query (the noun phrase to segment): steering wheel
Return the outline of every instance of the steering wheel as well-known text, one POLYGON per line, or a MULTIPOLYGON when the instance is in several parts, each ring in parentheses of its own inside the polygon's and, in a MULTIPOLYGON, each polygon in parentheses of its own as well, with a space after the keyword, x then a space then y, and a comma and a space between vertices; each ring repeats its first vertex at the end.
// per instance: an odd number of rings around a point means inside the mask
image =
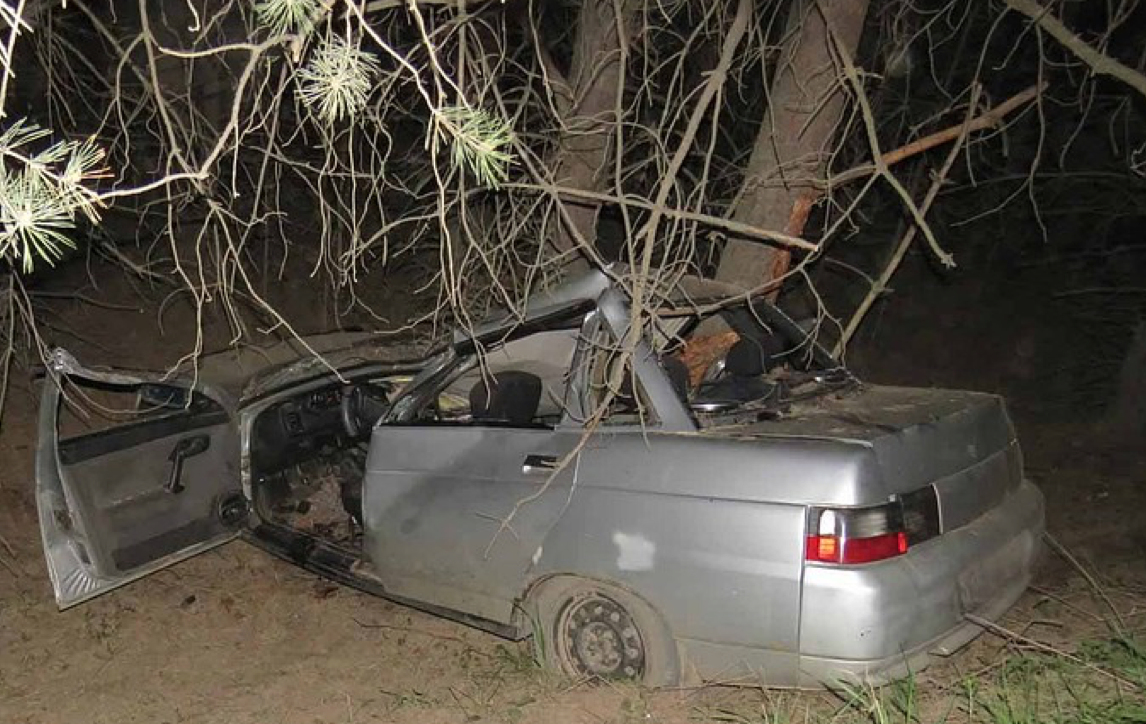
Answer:
POLYGON ((358 439, 367 435, 374 424, 386 411, 390 404, 388 386, 364 382, 353 384, 343 388, 340 405, 342 422, 344 430, 351 439, 358 439))

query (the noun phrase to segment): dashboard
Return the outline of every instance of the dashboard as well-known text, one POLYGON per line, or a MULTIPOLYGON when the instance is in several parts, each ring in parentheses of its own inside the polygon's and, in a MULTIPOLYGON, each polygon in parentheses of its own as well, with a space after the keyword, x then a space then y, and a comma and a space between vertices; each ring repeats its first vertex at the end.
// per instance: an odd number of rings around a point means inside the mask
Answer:
POLYGON ((341 410, 342 390, 337 388, 315 390, 301 398, 288 400, 280 404, 277 411, 283 428, 288 435, 294 436, 324 430, 334 424, 341 425, 341 410))
POLYGON ((340 384, 314 390, 273 405, 262 412, 255 420, 252 431, 252 456, 259 474, 273 473, 312 458, 328 447, 345 445, 347 436, 342 415, 342 398, 352 387, 345 391, 340 384))
POLYGON ((408 382, 409 377, 392 377, 385 379, 363 380, 351 384, 333 383, 292 397, 272 405, 259 414, 252 425, 251 454, 256 475, 272 474, 340 448, 347 448, 367 438, 373 426, 389 408, 392 397, 401 384, 408 382))

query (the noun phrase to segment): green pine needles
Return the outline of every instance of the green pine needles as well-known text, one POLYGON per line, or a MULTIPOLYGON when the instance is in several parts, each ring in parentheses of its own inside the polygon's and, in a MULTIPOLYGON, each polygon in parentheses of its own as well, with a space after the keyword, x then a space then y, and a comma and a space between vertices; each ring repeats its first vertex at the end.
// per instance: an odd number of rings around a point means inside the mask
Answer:
POLYGON ((254 9, 260 24, 266 27, 275 35, 297 34, 306 35, 313 27, 314 19, 321 14, 322 6, 319 0, 267 0, 255 4, 254 9))
MULTIPOLYGON (((312 44, 308 59, 296 73, 297 87, 296 95, 319 123, 330 126, 340 123, 353 123, 359 120, 382 73, 382 66, 377 56, 347 37, 335 35, 312 44)), ((441 105, 431 108, 433 143, 443 139, 450 147, 450 160, 455 169, 467 171, 482 185, 496 189, 507 180, 512 157, 509 149, 513 140, 513 131, 504 119, 482 108, 475 108, 463 102, 451 105, 441 105)), ((274 33, 308 35, 326 10, 321 0, 263 0, 254 6, 260 24, 274 33)), ((428 103, 432 103, 428 94, 422 93, 428 103)), ((410 65, 399 63, 410 70, 410 65)))
POLYGON ((364 108, 380 71, 380 64, 376 56, 339 37, 319 45, 313 52, 309 60, 297 73, 299 99, 323 122, 331 125, 344 120, 353 120, 364 108))
POLYGON ((19 119, 0 134, 0 221, 0 256, 19 266, 26 273, 33 271, 37 262, 52 264, 75 245, 66 233, 74 229, 77 212, 82 213, 93 223, 98 221, 99 197, 84 184, 107 175, 102 166, 104 153, 92 140, 57 142, 36 153, 31 147, 49 137, 50 131, 19 119))
POLYGON ((466 169, 483 185, 496 189, 507 180, 512 157, 508 150, 513 138, 513 131, 504 120, 483 109, 464 106, 450 106, 438 110, 438 120, 450 140, 452 161, 455 167, 466 169))

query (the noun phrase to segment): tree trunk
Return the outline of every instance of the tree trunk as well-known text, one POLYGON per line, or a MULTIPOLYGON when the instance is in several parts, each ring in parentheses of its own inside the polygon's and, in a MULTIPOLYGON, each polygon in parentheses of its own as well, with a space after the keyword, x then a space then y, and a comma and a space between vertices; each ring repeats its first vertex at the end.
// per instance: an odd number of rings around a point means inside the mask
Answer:
MULTIPOLYGON (((565 127, 554 169, 554 180, 558 185, 587 190, 600 190, 608 176, 605 172, 617 111, 622 101, 618 96, 618 83, 623 72, 623 51, 629 40, 621 35, 630 33, 639 3, 632 0, 586 0, 581 5, 577 33, 567 85, 570 97, 560 110, 564 116, 565 127), (615 11, 619 5, 622 14, 619 22, 615 11)), ((595 242, 598 206, 564 201, 572 230, 563 222, 553 240, 558 253, 570 252, 577 248, 579 237, 589 243, 595 242)), ((556 72, 549 63, 549 74, 556 72)))
MULTIPOLYGON (((828 31, 829 22, 839 42, 855 53, 863 27, 869 0, 793 0, 785 34, 786 40, 770 90, 769 103, 745 175, 745 189, 734 211, 734 220, 759 227, 779 230, 792 235, 801 235, 817 196, 811 190, 794 187, 786 180, 811 178, 821 174, 832 149, 834 136, 846 106, 847 94, 842 74, 835 69, 833 43, 828 31)), ((718 266, 717 278, 750 290, 785 274, 790 256, 786 250, 743 239, 729 239, 718 266)))

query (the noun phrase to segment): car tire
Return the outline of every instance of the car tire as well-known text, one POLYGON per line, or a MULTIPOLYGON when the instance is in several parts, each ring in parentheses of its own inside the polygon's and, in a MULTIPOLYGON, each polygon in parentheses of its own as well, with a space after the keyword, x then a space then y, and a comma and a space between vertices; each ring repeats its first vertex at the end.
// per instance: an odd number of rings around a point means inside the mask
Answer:
POLYGON ((655 687, 676 685, 680 679, 680 666, 676 643, 662 617, 640 597, 618 586, 570 576, 560 576, 543 582, 531 596, 528 611, 531 620, 536 656, 543 666, 571 677, 629 681, 655 687))

